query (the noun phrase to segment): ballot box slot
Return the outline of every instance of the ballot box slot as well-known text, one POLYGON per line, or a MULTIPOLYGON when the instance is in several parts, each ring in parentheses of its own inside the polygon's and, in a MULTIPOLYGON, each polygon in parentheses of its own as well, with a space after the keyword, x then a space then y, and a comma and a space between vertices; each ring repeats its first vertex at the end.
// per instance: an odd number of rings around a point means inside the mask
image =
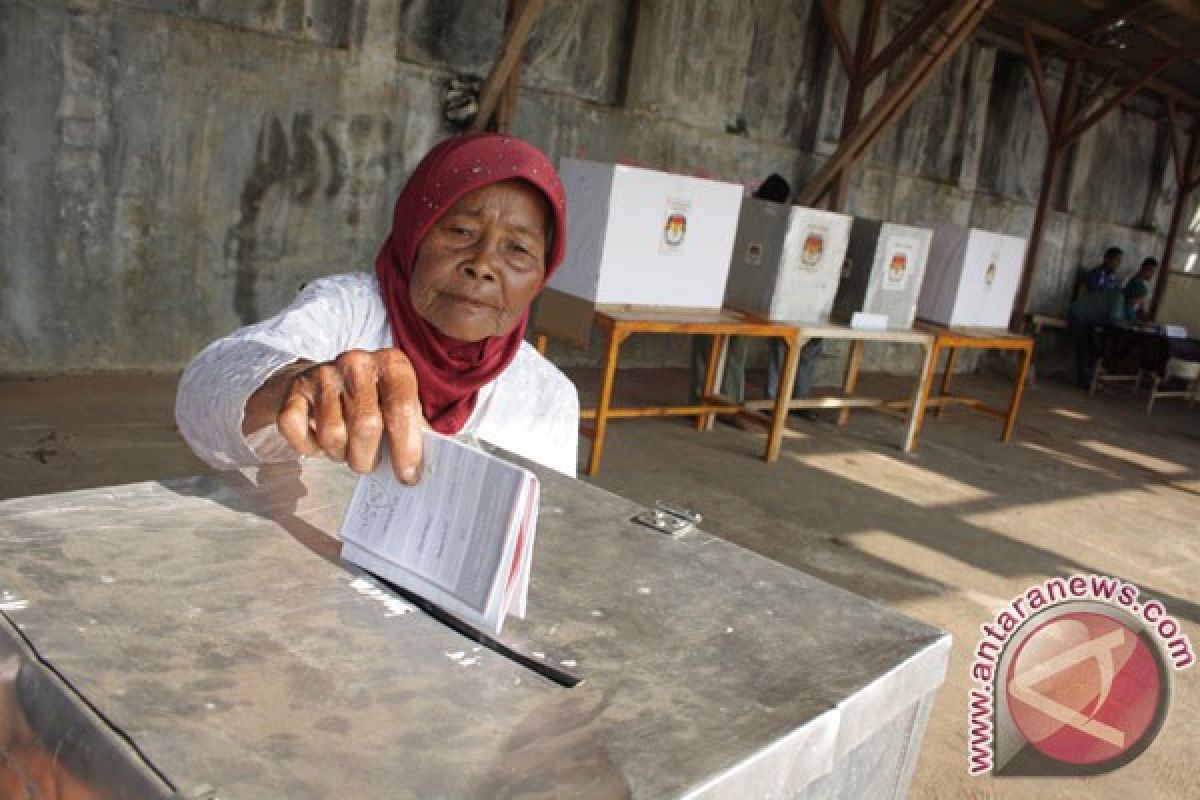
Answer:
POLYGON ((463 636, 509 660, 565 688, 573 688, 583 683, 583 679, 537 658, 523 654, 426 599, 395 584, 381 576, 371 573, 373 577, 395 593, 439 622, 463 636))
MULTIPOLYGON (((0 794, 6 789, 3 780, 10 776, 53 776, 56 786, 66 787, 64 797, 74 790, 87 797, 165 799, 181 796, 168 778, 158 770, 130 737, 92 704, 54 665, 41 656, 26 636, 5 613, 0 612, 0 763, 12 772, 0 771, 0 794)), ((37 785, 33 797, 42 796, 37 785)))

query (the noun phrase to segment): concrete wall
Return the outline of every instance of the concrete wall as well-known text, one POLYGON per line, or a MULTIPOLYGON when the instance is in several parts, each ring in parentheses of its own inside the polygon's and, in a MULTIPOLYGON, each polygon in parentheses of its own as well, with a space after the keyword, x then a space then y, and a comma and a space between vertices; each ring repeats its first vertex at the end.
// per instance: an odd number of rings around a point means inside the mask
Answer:
MULTIPOLYGON (((455 73, 486 74, 500 43, 504 4, 499 0, 260 0, 239 4, 209 0, 0 0, 0 371, 177 367, 206 342, 240 324, 272 314, 309 278, 368 267, 389 223, 391 203, 417 158, 448 132, 440 118, 444 82, 455 73)), ((835 147, 846 85, 813 0, 547 0, 523 73, 517 131, 551 153, 637 163, 755 185, 767 172, 780 171, 800 186, 835 147)), ((1027 70, 1018 59, 978 39, 953 58, 905 117, 879 142, 855 177, 849 211, 915 223, 940 218, 1027 235, 1031 224, 1046 142, 1027 70)), ((1160 253, 1174 188, 1154 105, 1138 101, 1083 137, 1048 231, 1033 306, 1061 311, 1074 268, 1115 242, 1136 255, 1160 253)), ((635 349, 633 364, 679 363, 687 347, 681 341, 635 349)), ((902 24, 908 4, 897 2, 887 13, 882 38, 902 24)), ((860 0, 839 3, 852 36, 860 0)), ((872 363, 903 369, 904 358, 886 352, 872 363)))

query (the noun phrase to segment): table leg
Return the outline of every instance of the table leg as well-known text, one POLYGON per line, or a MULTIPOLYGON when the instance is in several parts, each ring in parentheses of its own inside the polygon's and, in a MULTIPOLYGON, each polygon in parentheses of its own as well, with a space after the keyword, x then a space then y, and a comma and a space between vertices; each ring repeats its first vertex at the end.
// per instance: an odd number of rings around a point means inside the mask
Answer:
POLYGON ((773 411, 764 459, 769 463, 777 461, 780 453, 784 429, 787 421, 802 342, 794 331, 787 336, 781 337, 784 341, 787 350, 783 373, 780 377, 780 381, 773 411))
POLYGON ((923 417, 928 394, 932 389, 934 367, 936 362, 934 355, 934 345, 925 343, 922 347, 924 355, 923 363, 917 379, 910 405, 903 445, 903 451, 910 454, 915 448, 921 421, 923 417))
MULTIPOLYGON (((845 372, 842 393, 844 397, 852 397, 856 390, 865 342, 861 340, 853 340, 845 372)), ((839 412, 837 422, 838 426, 845 426, 849 421, 851 409, 847 406, 839 412)))
MULTIPOLYGON (((947 396, 950 392, 950 387, 952 379, 958 351, 954 346, 947 349, 947 360, 940 387, 940 396, 947 396)), ((934 412, 935 416, 939 417, 943 414, 944 405, 938 405, 934 412)))
POLYGON ((1019 373, 1006 417, 1002 438, 1002 442, 1009 442, 1014 429, 1028 373, 1032 363, 1035 348, 1031 346, 1024 349, 1024 356, 1021 369, 1019 373))
MULTIPOLYGON (((729 337, 718 333, 712 337, 709 359, 707 365, 704 383, 699 399, 701 404, 707 403, 709 398, 715 395, 723 373, 723 369, 729 337)), ((702 413, 696 416, 696 430, 703 432, 711 429, 715 415, 707 413, 702 413)))
POLYGON ((598 472, 602 455, 608 417, 611 401, 620 346, 629 334, 618 325, 608 331, 609 338, 604 365, 604 371, 594 424, 594 429, 586 475, 593 476, 598 472))
POLYGON ((916 417, 915 430, 912 436, 913 448, 922 431, 925 419, 928 402, 932 395, 937 373, 937 366, 942 348, 936 339, 931 346, 929 356, 930 361, 923 383, 923 387, 920 393, 920 405, 914 411, 916 417))

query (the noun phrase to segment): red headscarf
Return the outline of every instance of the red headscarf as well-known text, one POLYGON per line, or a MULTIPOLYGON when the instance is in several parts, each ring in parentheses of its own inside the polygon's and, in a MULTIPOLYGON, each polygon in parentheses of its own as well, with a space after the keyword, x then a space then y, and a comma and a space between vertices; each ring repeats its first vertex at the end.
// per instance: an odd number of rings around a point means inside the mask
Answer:
POLYGON ((397 199, 392 230, 376 259, 376 271, 394 337, 395 346, 404 351, 416 372, 424 415, 432 427, 441 433, 457 433, 473 411, 480 388, 497 377, 514 359, 526 332, 528 311, 510 333, 471 344, 446 336, 418 315, 410 300, 410 283, 419 246, 432 225, 463 196, 478 188, 519 177, 543 193, 553 213, 553 229, 547 252, 545 281, 563 260, 566 233, 565 194, 554 166, 540 150, 518 139, 500 134, 482 133, 449 138, 433 148, 418 165, 397 199))

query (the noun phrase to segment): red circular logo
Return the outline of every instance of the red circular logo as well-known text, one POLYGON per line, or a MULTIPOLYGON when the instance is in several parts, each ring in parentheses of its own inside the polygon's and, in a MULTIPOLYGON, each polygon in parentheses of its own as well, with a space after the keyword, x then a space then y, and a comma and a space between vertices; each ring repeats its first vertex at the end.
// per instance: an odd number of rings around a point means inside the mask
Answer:
POLYGON ((1011 718, 1028 743, 1048 757, 1068 764, 1093 765, 1119 758, 1141 743, 1158 715, 1165 692, 1156 655, 1138 633, 1121 622, 1103 614, 1079 611, 1061 614, 1039 626, 1020 645, 1011 662, 1005 684, 1011 718))

